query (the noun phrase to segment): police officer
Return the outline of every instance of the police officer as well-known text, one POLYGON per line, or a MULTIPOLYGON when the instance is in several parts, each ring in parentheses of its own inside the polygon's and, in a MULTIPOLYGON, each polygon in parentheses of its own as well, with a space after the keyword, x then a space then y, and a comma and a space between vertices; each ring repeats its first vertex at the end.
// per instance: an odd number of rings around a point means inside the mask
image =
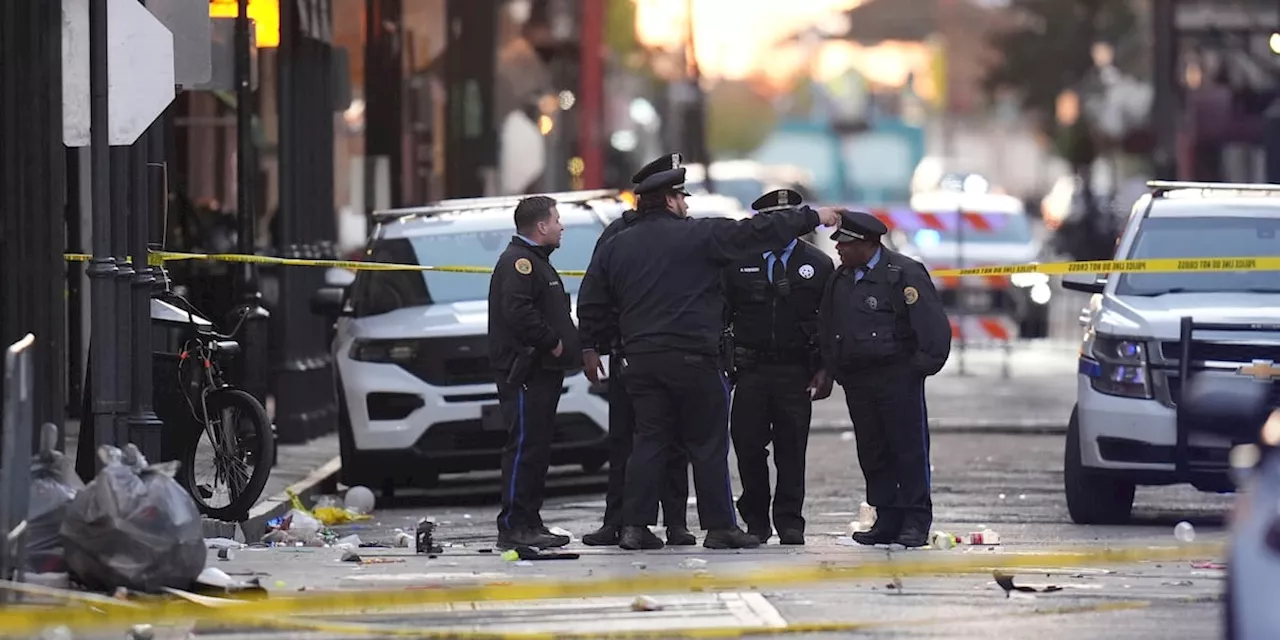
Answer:
MULTIPOLYGON (((800 239, 792 239, 789 243, 745 258, 726 269, 726 295, 733 338, 736 385, 731 414, 731 433, 743 490, 736 506, 750 533, 764 543, 770 538, 770 491, 767 447, 772 441, 776 468, 776 489, 772 505, 772 520, 782 544, 804 544, 802 511, 805 489, 805 461, 813 401, 831 394, 831 383, 822 368, 818 339, 818 308, 827 280, 835 269, 832 260, 818 248, 800 239)), ((762 216, 800 206, 802 196, 793 190, 783 189, 764 194, 751 205, 762 216)))
POLYGON ((548 258, 559 245, 563 231, 554 199, 543 196, 532 196, 519 201, 514 215, 517 234, 498 259, 490 281, 488 331, 491 363, 495 371, 501 411, 508 426, 508 440, 502 455, 501 511, 497 519, 499 548, 533 547, 540 548, 564 546, 570 538, 553 534, 544 526, 539 514, 555 431, 555 418, 566 371, 581 367, 581 352, 576 329, 570 314, 570 301, 559 275, 548 258))
POLYGON ((664 543, 646 528, 656 522, 660 488, 672 447, 684 448, 692 464, 700 524, 708 533, 702 544, 710 549, 758 547, 758 540, 738 528, 732 505, 732 488, 728 470, 728 418, 730 390, 719 365, 719 340, 724 324, 722 268, 748 254, 782 246, 821 223, 836 224, 839 215, 833 210, 795 209, 741 221, 722 219, 687 219, 684 167, 647 177, 636 189, 641 216, 595 254, 579 294, 578 315, 584 336, 600 335, 616 312, 624 355, 622 378, 636 409, 635 444, 627 466, 621 547, 628 550, 661 548, 664 543))
MULTIPOLYGON (((635 419, 633 406, 621 378, 622 350, 616 334, 616 313, 608 334, 600 336, 601 344, 583 343, 584 368, 589 379, 597 384, 602 370, 600 355, 609 354, 608 386, 610 467, 603 527, 582 537, 582 542, 589 546, 613 546, 618 544, 622 523, 622 510, 627 461, 632 451, 635 419)), ((687 526, 688 458, 677 447, 666 465, 667 472, 662 481, 660 495, 667 546, 693 546, 697 541, 687 526)), ((637 185, 656 173, 681 167, 682 155, 677 153, 665 155, 649 163, 633 176, 632 182, 637 185)), ((639 213, 632 208, 610 223, 598 239, 593 255, 607 242, 638 219, 639 213)))
POLYGON ((827 368, 843 388, 856 437, 858 456, 867 485, 867 502, 877 509, 877 521, 870 530, 852 535, 856 542, 867 545, 897 543, 910 547, 925 546, 932 521, 928 427, 924 379, 939 372, 949 356, 951 337, 949 322, 927 269, 918 262, 881 246, 880 237, 888 231, 883 223, 867 213, 843 211, 839 228, 832 236, 842 263, 827 284, 820 312, 823 357, 827 368))

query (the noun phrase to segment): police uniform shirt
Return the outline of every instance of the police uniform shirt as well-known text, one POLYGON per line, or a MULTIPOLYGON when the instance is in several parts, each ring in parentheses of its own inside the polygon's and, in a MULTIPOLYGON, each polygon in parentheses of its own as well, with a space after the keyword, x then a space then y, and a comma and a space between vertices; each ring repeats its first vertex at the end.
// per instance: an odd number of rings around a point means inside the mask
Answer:
POLYGON ((823 354, 829 369, 835 371, 858 371, 905 360, 924 377, 940 372, 949 355, 951 340, 950 324, 929 274, 921 263, 881 246, 865 266, 857 268, 840 267, 830 281, 820 314, 823 319, 823 354))
POLYGON ((514 236, 497 261, 490 282, 488 336, 491 363, 495 370, 504 371, 509 369, 517 354, 522 348, 533 347, 538 350, 540 363, 544 368, 570 370, 581 367, 581 352, 577 330, 572 321, 570 298, 558 273, 549 261, 551 248, 539 246, 520 236, 514 236), (562 343, 563 350, 559 358, 551 355, 557 343, 562 343))
POLYGON ((816 346, 818 309, 826 283, 834 269, 833 261, 818 248, 801 240, 794 240, 780 252, 768 251, 733 265, 726 270, 727 295, 736 346, 757 351, 794 351, 798 361, 805 359, 810 348, 816 346), (785 282, 776 281, 775 275, 781 275, 785 282))

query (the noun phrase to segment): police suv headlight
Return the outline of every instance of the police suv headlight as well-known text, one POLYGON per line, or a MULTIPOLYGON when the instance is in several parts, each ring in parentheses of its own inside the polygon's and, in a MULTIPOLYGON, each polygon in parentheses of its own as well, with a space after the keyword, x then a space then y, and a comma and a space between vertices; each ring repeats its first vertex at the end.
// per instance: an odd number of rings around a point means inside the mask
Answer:
POLYGON ((419 346, 416 340, 356 340, 352 345, 349 352, 350 357, 354 360, 362 362, 381 363, 404 364, 412 361, 417 357, 419 346))
POLYGON ((1079 371, 1090 378, 1091 387, 1100 393, 1122 397, 1144 399, 1152 398, 1146 346, 1143 341, 1131 338, 1098 334, 1091 328, 1086 335, 1082 348, 1079 371))

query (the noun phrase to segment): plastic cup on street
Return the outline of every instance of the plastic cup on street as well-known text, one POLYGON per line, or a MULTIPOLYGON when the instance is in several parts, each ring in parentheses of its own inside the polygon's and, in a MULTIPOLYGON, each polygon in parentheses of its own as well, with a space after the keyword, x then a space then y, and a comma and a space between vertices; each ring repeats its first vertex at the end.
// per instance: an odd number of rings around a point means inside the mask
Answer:
POLYGON ((1175 538, 1180 542, 1185 543, 1190 543, 1194 541, 1195 535, 1195 530, 1193 525, 1186 521, 1181 521, 1175 526, 1174 531, 1175 538))
POLYGON ((373 512, 375 505, 375 498, 373 492, 366 487, 359 486, 349 488, 345 497, 345 504, 346 508, 359 514, 369 514, 373 512))
POLYGON ((864 501, 860 505, 858 522, 865 530, 869 530, 875 523, 877 518, 877 513, 875 508, 864 501))

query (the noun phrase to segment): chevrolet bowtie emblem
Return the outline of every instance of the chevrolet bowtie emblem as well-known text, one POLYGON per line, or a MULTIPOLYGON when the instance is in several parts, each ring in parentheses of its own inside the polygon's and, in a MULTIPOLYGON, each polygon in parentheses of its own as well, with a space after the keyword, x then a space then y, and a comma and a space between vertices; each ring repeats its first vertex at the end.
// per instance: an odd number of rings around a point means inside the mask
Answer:
POLYGON ((1260 381, 1269 381, 1280 377, 1280 366, 1278 366, 1271 360, 1253 360, 1252 364, 1240 367, 1237 371, 1238 375, 1248 376, 1260 381))

